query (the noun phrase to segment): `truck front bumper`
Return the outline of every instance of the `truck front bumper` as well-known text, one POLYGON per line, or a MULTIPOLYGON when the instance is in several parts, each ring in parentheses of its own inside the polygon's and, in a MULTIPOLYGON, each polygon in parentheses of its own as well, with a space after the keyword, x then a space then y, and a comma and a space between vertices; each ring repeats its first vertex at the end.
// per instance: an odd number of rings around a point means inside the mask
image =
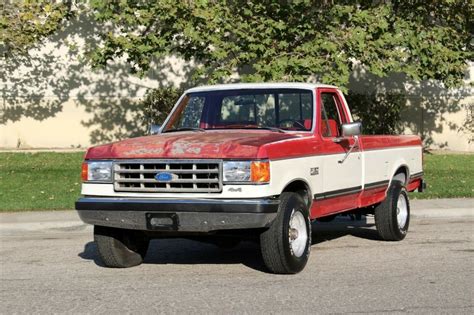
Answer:
POLYGON ((86 223, 96 225, 128 229, 155 231, 198 232, 207 232, 221 230, 243 229, 268 227, 277 215, 279 200, 267 198, 263 199, 144 199, 83 197, 76 202, 76 209, 81 219, 86 223))

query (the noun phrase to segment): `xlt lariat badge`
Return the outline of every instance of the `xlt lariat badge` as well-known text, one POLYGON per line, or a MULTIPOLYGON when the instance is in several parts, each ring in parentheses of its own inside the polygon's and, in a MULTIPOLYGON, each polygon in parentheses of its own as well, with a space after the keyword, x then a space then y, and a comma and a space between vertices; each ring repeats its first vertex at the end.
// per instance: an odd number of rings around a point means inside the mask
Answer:
POLYGON ((319 175, 319 167, 312 167, 314 168, 310 168, 310 175, 319 175))

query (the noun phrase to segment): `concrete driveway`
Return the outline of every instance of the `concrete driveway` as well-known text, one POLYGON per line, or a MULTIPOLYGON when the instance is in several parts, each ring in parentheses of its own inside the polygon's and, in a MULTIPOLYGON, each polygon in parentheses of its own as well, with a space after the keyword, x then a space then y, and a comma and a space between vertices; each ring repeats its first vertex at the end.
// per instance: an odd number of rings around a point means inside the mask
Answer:
MULTIPOLYGON (((54 220, 44 221, 41 228, 27 229, 27 223, 16 222, 16 228, 1 228, 0 259, 0 313, 220 313, 373 313, 474 313, 474 217, 454 214, 451 216, 419 216, 412 220, 408 236, 403 242, 383 242, 378 239, 372 220, 356 223, 346 220, 328 224, 315 224, 311 257, 306 269, 298 275, 286 276, 265 273, 257 245, 245 242, 233 251, 224 251, 210 245, 182 239, 153 241, 144 265, 129 269, 109 269, 102 267, 97 257, 95 245, 92 241, 92 229, 84 225, 55 225, 54 220)), ((8 221, 8 215, 2 217, 2 222, 8 221)))

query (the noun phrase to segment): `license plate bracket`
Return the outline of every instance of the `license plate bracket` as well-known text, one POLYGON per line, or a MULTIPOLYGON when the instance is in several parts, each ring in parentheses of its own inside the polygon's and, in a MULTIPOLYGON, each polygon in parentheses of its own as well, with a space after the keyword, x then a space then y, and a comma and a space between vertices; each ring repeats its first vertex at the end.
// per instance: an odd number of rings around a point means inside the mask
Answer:
POLYGON ((146 213, 146 217, 147 227, 150 230, 173 231, 177 231, 179 226, 179 216, 175 213, 146 213))

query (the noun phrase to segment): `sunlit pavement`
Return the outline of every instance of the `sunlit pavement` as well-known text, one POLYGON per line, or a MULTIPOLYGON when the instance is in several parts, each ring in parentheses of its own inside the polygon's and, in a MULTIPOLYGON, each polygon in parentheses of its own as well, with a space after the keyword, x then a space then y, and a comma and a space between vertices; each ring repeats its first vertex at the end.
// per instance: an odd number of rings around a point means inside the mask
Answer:
POLYGON ((379 240, 371 218, 366 221, 350 221, 349 217, 330 224, 313 224, 313 244, 310 260, 304 271, 296 275, 286 276, 269 274, 265 271, 256 243, 243 243, 233 251, 223 251, 211 245, 182 239, 153 241, 144 264, 130 269, 109 269, 101 267, 92 238, 92 228, 83 225, 67 226, 44 226, 40 229, 10 229, 2 232, 0 246, 0 313, 105 313, 130 312, 151 313, 155 312, 176 313, 180 312, 215 313, 354 313, 359 312, 459 313, 472 314, 474 310, 474 217, 455 217, 450 218, 413 218, 407 238, 401 242, 384 242, 379 240))

